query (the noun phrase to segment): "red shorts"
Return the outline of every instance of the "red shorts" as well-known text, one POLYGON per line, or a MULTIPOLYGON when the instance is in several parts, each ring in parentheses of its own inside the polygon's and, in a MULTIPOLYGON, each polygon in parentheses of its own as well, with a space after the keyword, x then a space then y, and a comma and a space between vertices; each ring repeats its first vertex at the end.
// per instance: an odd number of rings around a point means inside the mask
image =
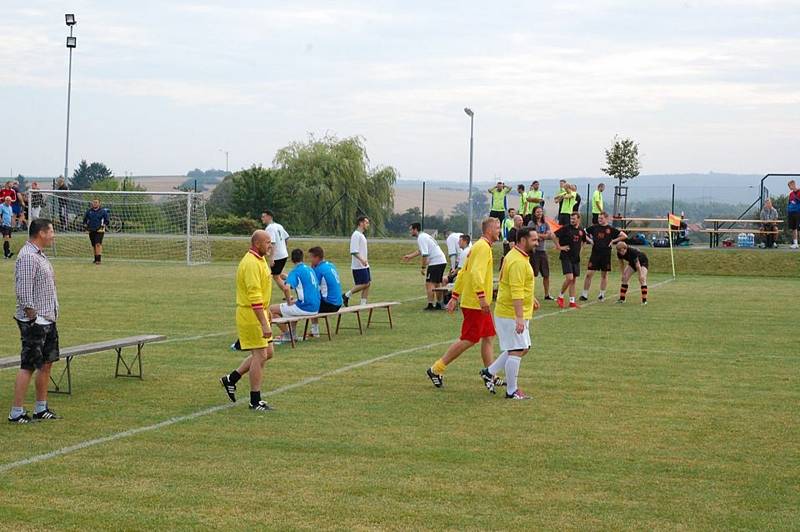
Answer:
POLYGON ((472 343, 477 343, 483 338, 488 338, 496 336, 494 324, 491 313, 485 313, 480 310, 466 308, 462 308, 463 321, 462 326, 460 339, 468 341, 472 343))

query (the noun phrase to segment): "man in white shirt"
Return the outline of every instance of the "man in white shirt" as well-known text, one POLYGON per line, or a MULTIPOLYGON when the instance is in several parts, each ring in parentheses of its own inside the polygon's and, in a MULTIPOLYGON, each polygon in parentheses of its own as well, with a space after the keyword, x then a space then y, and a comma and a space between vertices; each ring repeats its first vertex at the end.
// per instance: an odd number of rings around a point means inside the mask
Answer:
POLYGON ((457 232, 448 231, 446 237, 446 243, 448 256, 451 270, 455 270, 457 267, 459 257, 459 253, 461 250, 459 244, 459 240, 462 234, 457 232))
MULTIPOLYGON (((450 271, 447 278, 447 283, 454 283, 459 271, 463 268, 467 257, 472 247, 470 235, 465 234, 461 234, 458 240, 458 256, 455 268, 450 271)), ((446 304, 446 301, 442 302, 446 304)))
POLYGON ((289 235, 281 224, 274 222, 274 215, 272 211, 267 209, 262 212, 261 219, 265 226, 265 230, 270 236, 272 243, 272 254, 270 261, 271 273, 275 282, 284 294, 287 304, 291 304, 291 289, 286 285, 283 270, 289 256, 287 246, 289 235))
POLYGON ((355 286, 343 295, 343 305, 348 307, 350 298, 355 294, 361 292, 360 304, 363 305, 367 304, 369 288, 371 284, 371 276, 368 261, 367 239, 364 235, 370 224, 369 218, 365 216, 358 217, 357 227, 351 237, 350 244, 351 266, 355 286))
POLYGON ((428 311, 437 310, 445 310, 441 304, 442 294, 433 290, 442 285, 442 281, 447 261, 445 256, 438 244, 429 234, 422 232, 420 223, 415 222, 410 225, 410 235, 417 238, 418 250, 403 256, 403 261, 406 262, 418 256, 422 256, 422 262, 421 273, 426 276, 426 292, 428 301, 428 305, 424 310, 428 311))

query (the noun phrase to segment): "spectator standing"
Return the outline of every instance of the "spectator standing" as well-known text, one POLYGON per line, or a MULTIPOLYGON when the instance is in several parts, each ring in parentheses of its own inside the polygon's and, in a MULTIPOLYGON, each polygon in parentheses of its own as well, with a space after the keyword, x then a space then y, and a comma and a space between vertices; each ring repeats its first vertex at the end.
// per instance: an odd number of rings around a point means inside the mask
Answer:
POLYGON ((563 184, 555 198, 559 205, 558 224, 562 226, 570 226, 570 217, 574 210, 576 203, 576 194, 573 190, 571 185, 562 180, 563 184))
POLYGON ((788 181, 789 192, 787 209, 788 227, 793 233, 793 242, 790 247, 793 249, 798 249, 798 229, 800 229, 800 189, 797 188, 795 180, 788 181))
POLYGON ((778 211, 774 207, 770 198, 767 198, 760 214, 760 218, 762 221, 762 230, 766 232, 765 237, 765 247, 769 249, 775 247, 775 239, 778 231, 777 224, 773 221, 778 219, 779 215, 778 211))
POLYGON ((10 249, 10 243, 13 229, 12 227, 14 215, 12 205, 12 196, 7 195, 3 198, 3 202, 0 206, 0 232, 3 238, 3 247, 4 257, 7 259, 11 258, 13 254, 10 249))
POLYGON ((99 198, 94 198, 91 203, 91 207, 85 213, 83 219, 83 227, 88 231, 90 240, 94 254, 94 264, 97 265, 101 264, 102 250, 103 241, 106 229, 110 223, 109 215, 107 209, 101 207, 99 198))
POLYGON ((16 200, 12 205, 15 218, 13 222, 13 227, 15 230, 20 229, 24 229, 26 225, 25 211, 26 203, 25 193, 20 190, 20 186, 18 182, 13 182, 12 187, 16 194, 16 200))
POLYGON ((499 180, 494 188, 487 189, 491 197, 490 217, 497 218, 502 223, 505 218, 507 206, 507 195, 512 189, 499 180))
POLYGON ((605 189, 605 183, 599 183, 596 189, 593 194, 592 201, 592 225, 597 225, 599 222, 599 215, 604 212, 604 208, 603 193, 605 189))
POLYGON ((517 191, 520 197, 519 208, 517 212, 519 215, 524 217, 527 212, 528 208, 528 203, 527 199, 528 193, 524 185, 521 184, 517 186, 517 191))
POLYGON ((41 210, 46 204, 44 196, 39 190, 39 186, 38 182, 32 182, 29 194, 29 223, 40 217, 41 210))
POLYGON ((533 213, 536 207, 542 207, 544 210, 544 204, 545 202, 543 192, 540 188, 540 184, 538 180, 534 180, 531 185, 527 197, 527 203, 528 209, 523 215, 524 224, 528 225, 533 217, 533 213))
POLYGON ((541 276, 545 295, 544 299, 549 301, 553 300, 550 294, 550 278, 549 261, 545 246, 546 240, 553 240, 554 236, 551 229, 544 216, 544 211, 542 207, 536 207, 533 214, 532 225, 536 230, 538 237, 537 243, 531 257, 531 263, 534 272, 534 276, 541 276))

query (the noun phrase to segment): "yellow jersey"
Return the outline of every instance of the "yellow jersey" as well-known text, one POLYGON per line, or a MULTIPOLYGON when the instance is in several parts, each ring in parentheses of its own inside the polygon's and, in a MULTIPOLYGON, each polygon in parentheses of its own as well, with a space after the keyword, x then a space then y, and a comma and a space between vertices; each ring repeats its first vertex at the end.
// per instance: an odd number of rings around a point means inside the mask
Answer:
MULTIPOLYGON (((527 199, 543 199, 543 190, 530 190, 527 195, 527 199)), ((545 207, 543 203, 532 202, 528 201, 527 204, 527 211, 523 214, 532 214, 536 207, 539 206, 545 207)))
POLYGON ((592 214, 598 214, 602 212, 604 207, 603 200, 603 196, 600 190, 595 190, 593 194, 592 205, 592 214))
POLYGON ((495 308, 495 316, 502 318, 516 319, 513 300, 522 300, 523 306, 523 319, 528 320, 533 316, 534 284, 534 275, 530 262, 529 255, 516 246, 505 256, 500 276, 497 300, 495 308))
POLYGON ((493 257, 491 245, 486 238, 482 237, 472 247, 466 259, 464 266, 459 270, 453 290, 453 297, 460 301, 461 308, 480 309, 479 297, 483 295, 487 304, 491 304, 493 297, 493 257))
POLYGON ((265 257, 261 256, 257 251, 250 249, 246 255, 242 258, 238 266, 236 276, 236 302, 238 307, 257 308, 268 308, 271 297, 271 274, 265 257))
POLYGON ((571 214, 577 201, 577 193, 570 190, 567 190, 561 201, 561 207, 559 212, 563 214, 571 214))
POLYGON ((520 193, 520 206, 518 210, 518 214, 522 215, 527 214, 526 210, 528 207, 528 192, 524 191, 520 193))

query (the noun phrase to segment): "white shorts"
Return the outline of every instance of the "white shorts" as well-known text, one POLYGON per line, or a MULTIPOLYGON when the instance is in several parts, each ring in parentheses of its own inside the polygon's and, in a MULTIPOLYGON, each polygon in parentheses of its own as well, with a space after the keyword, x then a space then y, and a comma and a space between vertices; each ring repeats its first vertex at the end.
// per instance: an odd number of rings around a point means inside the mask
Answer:
POLYGON ((515 319, 498 317, 495 317, 495 327, 498 338, 501 351, 516 351, 529 349, 531 346, 531 340, 529 328, 529 320, 525 320, 525 326, 524 331, 520 334, 516 334, 516 323, 515 319))
POLYGON ((313 312, 305 311, 301 309, 295 304, 289 305, 286 303, 280 303, 280 310, 281 316, 286 317, 292 317, 309 316, 317 314, 317 312, 313 312))

